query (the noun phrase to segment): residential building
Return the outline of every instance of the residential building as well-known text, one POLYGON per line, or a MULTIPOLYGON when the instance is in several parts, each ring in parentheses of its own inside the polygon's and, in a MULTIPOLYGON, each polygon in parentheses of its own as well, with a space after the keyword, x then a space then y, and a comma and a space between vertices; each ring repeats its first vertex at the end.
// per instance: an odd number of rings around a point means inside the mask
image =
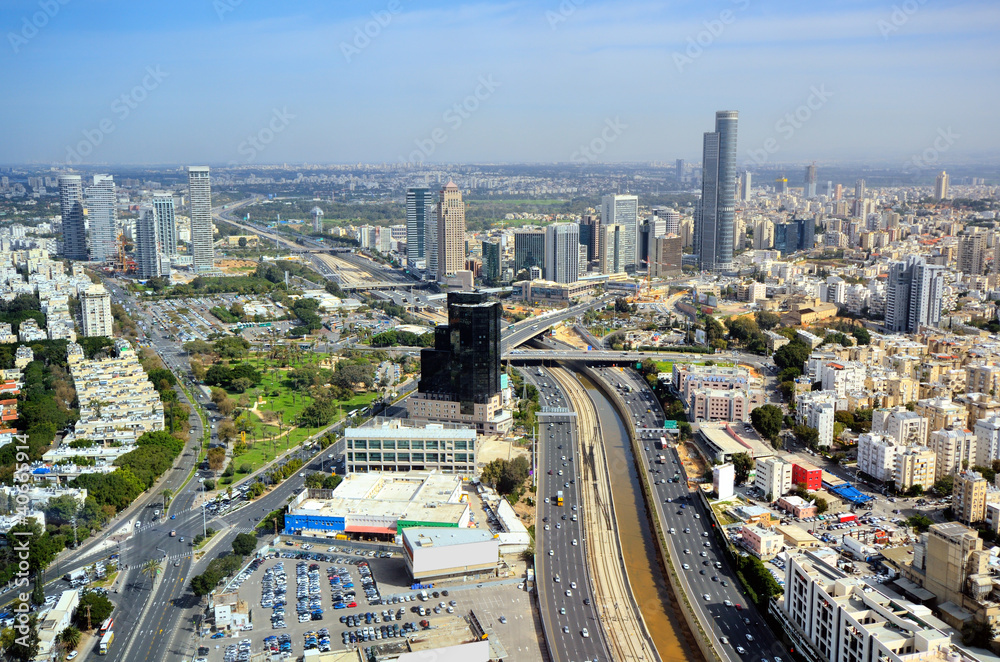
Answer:
POLYGON ((980 275, 983 273, 985 252, 985 235, 979 233, 974 232, 962 234, 958 238, 958 252, 957 267, 959 271, 965 274, 976 275, 980 275))
POLYGON ((794 486, 804 485, 806 490, 811 492, 820 490, 822 486, 822 470, 804 461, 800 461, 792 464, 792 481, 794 486))
POLYGON ((983 520, 985 516, 986 504, 986 496, 989 483, 980 473, 970 470, 958 472, 954 479, 953 498, 952 509, 958 520, 966 524, 974 524, 983 520))
POLYGON ((955 662, 972 662, 976 659, 967 654, 953 652, 950 634, 928 625, 929 610, 886 595, 857 577, 849 576, 823 557, 811 551, 789 553, 785 568, 784 594, 776 600, 774 611, 794 645, 797 653, 810 662, 864 662, 878 660, 882 662, 945 662, 951 658, 955 662))
POLYGON ((949 176, 946 171, 942 171, 936 178, 935 183, 935 198, 938 200, 942 200, 949 197, 949 176))
POLYGON ((871 431, 872 433, 892 438, 897 446, 909 446, 926 444, 929 432, 929 421, 918 413, 909 411, 903 406, 899 406, 893 409, 876 409, 873 413, 871 431))
POLYGON ((112 175, 99 174, 93 176, 93 184, 86 189, 87 198, 90 257, 92 261, 105 263, 114 260, 117 254, 117 224, 115 184, 112 175))
POLYGON ((850 393, 865 390, 865 381, 867 374, 867 367, 860 362, 851 361, 843 362, 830 362, 820 366, 820 379, 823 391, 834 391, 840 399, 850 393))
POLYGON ((803 519, 816 516, 818 512, 818 508, 815 501, 808 501, 796 495, 787 495, 777 500, 776 507, 781 510, 796 518, 803 519))
POLYGON ((695 251, 698 257, 698 268, 703 271, 724 272, 733 269, 734 233, 736 163, 738 111, 717 111, 714 132, 705 133, 703 139, 702 179, 702 193, 695 215, 695 251))
POLYGON ((965 366, 966 376, 966 393, 1000 394, 1000 366, 995 363, 976 362, 965 366))
POLYGON ((406 223, 407 257, 411 264, 415 264, 418 260, 422 260, 426 258, 425 245, 425 239, 428 216, 435 214, 433 193, 429 188, 417 187, 407 188, 406 199, 406 223))
POLYGON ((102 285, 95 284, 80 293, 83 337, 99 336, 114 337, 113 328, 114 321, 111 311, 111 297, 102 285))
POLYGON ((72 260, 87 261, 89 257, 87 243, 85 213, 84 214, 82 180, 79 175, 60 175, 59 180, 59 189, 62 224, 63 246, 63 255, 72 260))
POLYGON ((796 422, 800 425, 805 425, 817 430, 819 437, 817 442, 819 446, 828 447, 832 444, 833 440, 834 415, 836 410, 837 396, 835 392, 829 391, 811 391, 800 394, 796 397, 796 422))
POLYGON ((196 272, 204 272, 214 269, 214 247, 213 226, 211 214, 211 196, 210 173, 209 166, 189 166, 188 169, 192 270, 196 272))
POLYGON ((177 232, 174 199, 172 193, 154 193, 152 205, 156 216, 157 237, 163 254, 169 257, 177 255, 177 232))
POLYGON ((469 428, 433 424, 415 425, 403 419, 382 419, 374 425, 357 428, 347 428, 343 438, 337 442, 338 448, 334 453, 345 456, 345 469, 347 473, 430 471, 474 475, 476 467, 476 430, 469 428))
POLYGON ((748 421, 750 411, 766 403, 762 391, 757 390, 719 389, 699 389, 692 392, 688 400, 689 408, 688 415, 699 421, 748 421))
POLYGON ((139 217, 136 221, 136 236, 135 247, 137 270, 140 279, 147 279, 163 275, 161 260, 162 251, 157 228, 156 214, 153 206, 140 208, 139 217))
POLYGON ((884 326, 888 332, 915 333, 923 326, 937 327, 940 321, 941 303, 943 298, 945 268, 940 265, 928 264, 924 258, 916 255, 911 255, 905 261, 893 262, 890 266, 888 277, 884 326))
POLYGON ((776 456, 755 459, 755 466, 756 472, 754 487, 770 502, 790 492, 792 488, 792 464, 776 456))
POLYGON ((609 194, 602 197, 601 216, 601 226, 622 225, 620 232, 621 249, 620 258, 622 270, 632 273, 639 265, 639 228, 638 197, 634 195, 609 194))
POLYGON ((516 277, 523 270, 528 270, 532 267, 544 268, 545 252, 545 240, 546 236, 544 230, 515 230, 514 235, 514 261, 513 270, 516 277))
POLYGON ((963 427, 967 424, 966 409, 946 397, 919 399, 915 405, 914 412, 928 421, 928 431, 940 430, 944 428, 963 427))
POLYGON ((466 229, 465 208, 461 193, 454 182, 449 182, 441 191, 437 211, 438 256, 437 277, 439 281, 460 271, 465 269, 465 233, 466 229))
POLYGON ((579 277, 579 257, 580 253, 579 226, 574 223, 555 223, 546 227, 545 233, 545 261, 544 268, 546 280, 559 283, 572 283, 577 281, 579 277))
POLYGON ((750 524, 743 524, 741 528, 742 542, 744 547, 749 551, 762 560, 769 560, 775 557, 781 550, 784 543, 784 536, 765 528, 750 524))
POLYGON ((936 479, 936 453, 925 446, 911 446, 897 452, 895 457, 894 481, 896 490, 900 492, 907 492, 918 484, 925 492, 932 487, 936 479))
POLYGON ((893 438, 874 433, 863 433, 858 436, 857 453, 857 467, 859 471, 882 483, 893 481, 895 477, 897 450, 901 450, 893 438))
POLYGON ((993 461, 1000 459, 1000 416, 993 416, 976 421, 974 432, 976 439, 976 459, 975 466, 991 466, 993 461))
POLYGON ((936 478, 957 473, 965 468, 974 466, 976 458, 976 437, 969 431, 961 427, 936 430, 930 433, 927 446, 936 454, 936 478))

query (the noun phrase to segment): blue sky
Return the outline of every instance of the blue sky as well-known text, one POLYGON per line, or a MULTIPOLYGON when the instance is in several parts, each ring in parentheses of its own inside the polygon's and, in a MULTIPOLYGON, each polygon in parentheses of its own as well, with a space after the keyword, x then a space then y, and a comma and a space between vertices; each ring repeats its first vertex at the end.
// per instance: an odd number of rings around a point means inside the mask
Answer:
POLYGON ((375 2, 265 2, 261 0, 176 0, 156 3, 109 0, 1 0, 3 82, 1 162, 166 163, 338 163, 419 160, 430 162, 507 162, 700 160, 701 133, 712 129, 716 109, 740 110, 739 160, 900 163, 938 145, 940 163, 994 161, 1000 142, 1000 46, 1000 3, 989 1, 908 0, 828 3, 749 0, 706 2, 604 2, 593 0, 471 3, 382 0, 375 2))

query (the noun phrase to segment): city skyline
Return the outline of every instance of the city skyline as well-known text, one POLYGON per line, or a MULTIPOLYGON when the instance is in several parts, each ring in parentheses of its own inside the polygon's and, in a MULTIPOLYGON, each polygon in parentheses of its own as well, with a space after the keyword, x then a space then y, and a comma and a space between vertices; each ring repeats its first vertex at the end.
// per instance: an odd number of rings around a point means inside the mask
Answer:
POLYGON ((802 161, 901 163, 932 148, 940 152, 933 167, 992 160, 1000 135, 989 117, 998 92, 987 84, 967 94, 976 81, 996 79, 998 62, 992 38, 1000 24, 1000 10, 985 2, 919 4, 912 12, 852 3, 833 9, 782 2, 761 6, 741 0, 711 8, 694 4, 565 3, 548 6, 436 3, 414 10, 395 2, 332 7, 309 3, 263 7, 229 0, 214 4, 181 2, 168 8, 137 7, 111 2, 99 18, 78 5, 64 5, 40 28, 30 29, 37 3, 15 2, 5 8, 9 33, 5 66, 13 94, 0 116, 10 129, 3 162, 84 165, 107 163, 410 163, 502 162, 506 163, 698 161, 704 116, 722 107, 741 110, 740 166, 802 161), (613 74, 619 87, 645 90, 641 104, 595 93, 594 79, 613 74), (444 69, 433 86, 419 84, 444 69), (87 46, 97 39, 108 46, 97 51, 87 46), (651 76, 667 84, 649 86, 651 76))

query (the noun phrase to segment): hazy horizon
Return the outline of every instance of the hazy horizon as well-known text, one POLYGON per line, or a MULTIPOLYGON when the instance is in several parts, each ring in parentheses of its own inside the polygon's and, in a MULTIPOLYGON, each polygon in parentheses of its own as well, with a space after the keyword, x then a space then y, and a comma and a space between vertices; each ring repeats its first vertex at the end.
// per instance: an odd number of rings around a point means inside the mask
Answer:
POLYGON ((0 114, 7 131, 0 162, 21 165, 325 165, 423 163, 427 165, 605 163, 700 162, 702 133, 713 130, 716 110, 739 110, 738 162, 741 168, 810 163, 902 167, 909 163, 932 168, 997 162, 1000 131, 991 112, 998 104, 1000 5, 983 1, 930 3, 923 0, 881 5, 851 0, 829 7, 787 2, 613 2, 589 0, 503 4, 431 2, 414 7, 402 0, 330 6, 315 2, 260 6, 240 0, 180 1, 162 7, 119 2, 50 4, 15 0, 3 8, 7 97, 0 114))

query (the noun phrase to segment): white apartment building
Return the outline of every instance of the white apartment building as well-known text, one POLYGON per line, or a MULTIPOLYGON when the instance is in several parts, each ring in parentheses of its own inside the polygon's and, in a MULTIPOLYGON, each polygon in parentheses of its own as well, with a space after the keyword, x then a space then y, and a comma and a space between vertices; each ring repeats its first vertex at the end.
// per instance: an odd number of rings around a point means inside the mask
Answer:
POLYGON ((834 416, 836 410, 837 394, 832 391, 816 391, 800 394, 796 399, 796 423, 800 425, 806 425, 817 430, 819 434, 818 446, 831 446, 833 439, 834 416))
POLYGON ((974 432, 976 439, 976 466, 991 466, 992 461, 1000 458, 1000 416, 993 416, 988 418, 979 419, 974 426, 974 432))
POLYGON ((871 432, 890 437, 900 446, 921 445, 926 443, 929 432, 929 421, 916 413, 908 411, 905 407, 901 406, 894 409, 876 409, 873 413, 871 432))
POLYGON ((792 464, 775 455, 764 458, 757 459, 755 464, 756 474, 754 485, 769 501, 774 501, 792 490, 792 464))
POLYGON ((878 660, 882 662, 971 662, 975 659, 966 652, 952 648, 950 635, 927 624, 931 616, 930 608, 890 598, 857 578, 849 576, 828 564, 813 552, 791 553, 787 561, 784 595, 777 600, 776 615, 783 621, 784 629, 797 644, 797 651, 810 661, 867 662, 878 660))
POLYGON ((83 326, 83 336, 87 337, 100 336, 113 337, 113 317, 111 311, 111 297, 102 285, 95 284, 80 293, 81 311, 83 326))
POLYGON ((967 466, 971 467, 975 465, 977 452, 976 436, 971 432, 960 427, 937 430, 930 433, 927 446, 936 454, 936 477, 940 477, 957 473, 967 466))
POLYGON ((820 380, 824 391, 833 391, 841 398, 845 397, 848 393, 865 390, 866 367, 859 362, 851 361, 844 362, 831 362, 824 364, 820 367, 820 380))
POLYGON ((880 482, 886 482, 894 480, 897 450, 900 450, 893 438, 874 433, 861 433, 858 438, 858 470, 870 476, 880 482))

